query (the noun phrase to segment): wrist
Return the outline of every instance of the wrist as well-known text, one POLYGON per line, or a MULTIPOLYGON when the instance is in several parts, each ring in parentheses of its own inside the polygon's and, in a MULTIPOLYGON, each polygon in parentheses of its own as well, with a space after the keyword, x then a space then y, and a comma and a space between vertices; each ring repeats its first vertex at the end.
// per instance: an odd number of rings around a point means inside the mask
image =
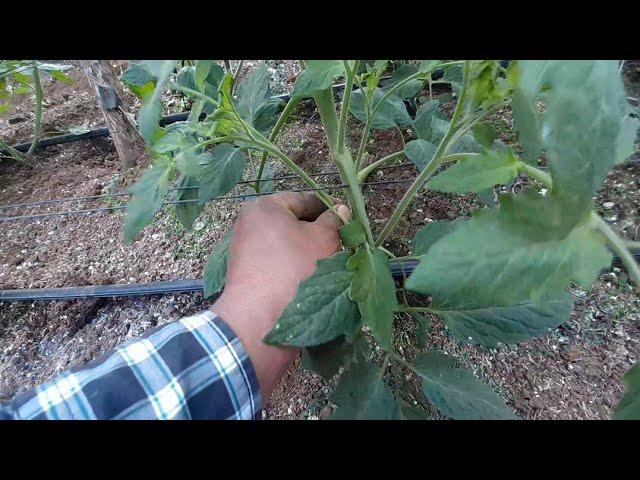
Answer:
POLYGON ((273 291, 265 292, 264 283, 260 287, 250 283, 242 285, 228 285, 211 309, 217 315, 230 326, 246 350, 256 372, 263 397, 263 401, 267 402, 270 395, 280 378, 284 374, 300 351, 296 348, 266 345, 262 341, 263 337, 272 329, 283 310, 285 306, 274 300, 277 296, 273 291))

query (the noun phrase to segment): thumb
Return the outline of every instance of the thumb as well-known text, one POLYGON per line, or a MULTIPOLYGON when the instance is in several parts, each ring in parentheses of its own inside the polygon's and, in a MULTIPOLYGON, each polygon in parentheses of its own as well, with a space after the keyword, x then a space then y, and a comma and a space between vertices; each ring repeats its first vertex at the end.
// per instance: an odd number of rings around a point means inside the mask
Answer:
POLYGON ((340 228, 343 224, 341 218, 346 222, 350 221, 351 214, 349 208, 345 205, 337 205, 337 214, 332 210, 326 210, 316 219, 314 223, 334 229, 340 228))

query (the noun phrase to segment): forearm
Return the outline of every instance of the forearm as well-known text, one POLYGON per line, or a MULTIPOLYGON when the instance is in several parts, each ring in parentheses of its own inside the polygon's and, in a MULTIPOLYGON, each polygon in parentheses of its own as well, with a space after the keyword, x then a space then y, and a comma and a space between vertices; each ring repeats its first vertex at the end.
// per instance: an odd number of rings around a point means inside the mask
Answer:
POLYGON ((141 338, 123 343, 106 356, 83 367, 71 370, 25 394, 0 409, 0 418, 12 419, 244 419, 259 418, 261 406, 260 390, 253 366, 241 342, 230 327, 211 312, 207 311, 154 329, 141 338))

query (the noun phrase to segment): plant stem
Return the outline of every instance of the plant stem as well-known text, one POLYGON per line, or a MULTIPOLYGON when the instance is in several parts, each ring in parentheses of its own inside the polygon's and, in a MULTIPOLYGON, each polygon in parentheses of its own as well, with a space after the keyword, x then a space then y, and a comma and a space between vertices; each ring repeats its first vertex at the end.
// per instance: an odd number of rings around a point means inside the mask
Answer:
POLYGON ((401 150, 380 159, 369 165, 363 169, 358 173, 358 180, 363 183, 369 175, 375 170, 386 163, 401 158, 405 156, 404 150, 401 150))
MULTIPOLYGON (((398 90, 398 89, 411 81, 419 78, 425 74, 422 72, 418 72, 407 77, 396 84, 389 88, 376 104, 376 106, 370 111, 371 106, 369 101, 367 101, 367 117, 365 126, 356 158, 356 168, 359 170, 362 166, 362 159, 371 128, 378 112, 388 98, 398 90)), ((374 94, 372 94, 371 99, 374 99, 374 94)))
POLYGON ((223 60, 225 67, 227 73, 231 72, 231 68, 230 61, 228 60, 223 60))
POLYGON ((233 94, 234 89, 236 85, 237 78, 242 68, 244 61, 245 60, 240 60, 233 75, 233 82, 231 86, 231 93, 233 94))
POLYGON ((379 378, 382 378, 388 366, 388 361, 391 354, 388 351, 384 356, 378 375, 379 378))
POLYGON ((338 131, 339 129, 332 89, 328 88, 317 93, 314 97, 328 141, 331 153, 339 153, 338 144, 338 131))
MULTIPOLYGON (((251 140, 255 145, 267 151, 281 160, 284 165, 300 176, 303 181, 311 188, 321 188, 319 184, 318 184, 292 160, 271 143, 265 143, 258 140, 251 140)), ((324 204, 329 208, 333 210, 335 206, 329 195, 325 192, 321 190, 314 192, 324 204)), ((243 141, 247 141, 245 138, 243 141)))
POLYGON ((206 102, 210 103, 217 108, 220 104, 212 98, 202 93, 192 89, 178 85, 179 84, 173 84, 171 88, 193 96, 197 98, 206 102))
POLYGON ((640 267, 636 262, 634 257, 628 250, 624 240, 619 236, 615 232, 597 213, 591 211, 591 224, 605 236, 613 250, 616 252, 625 266, 629 275, 636 285, 640 291, 640 267))
POLYGON ((640 241, 625 241, 625 244, 626 248, 635 249, 640 249, 640 241))
MULTIPOLYGON (((301 99, 298 97, 294 97, 289 100, 286 105, 271 132, 268 141, 273 143, 278 134, 291 114, 295 110, 301 99)), ((260 193, 260 182, 267 159, 267 152, 263 152, 261 158, 257 176, 257 181, 255 185, 256 193, 260 193)))
POLYGON ((469 71, 470 65, 468 60, 464 63, 463 83, 458 101, 446 134, 441 141, 436 152, 429 163, 419 175, 409 188, 394 211, 389 220, 383 229, 376 241, 376 245, 382 245, 388 236, 393 230, 415 196, 419 189, 430 176, 434 173, 437 168, 447 157, 443 159, 443 155, 446 151, 450 140, 456 130, 458 120, 464 107, 469 81, 469 71))
MULTIPOLYGON (((590 223, 592 227, 599 231, 606 237, 611 248, 617 253, 624 265, 629 275, 640 290, 640 267, 633 256, 628 249, 630 245, 633 249, 635 244, 639 244, 640 242, 627 242, 619 236, 614 231, 596 212, 592 211, 590 218, 590 223)), ((553 183, 552 178, 550 174, 530 165, 524 164, 521 168, 528 176, 541 182, 548 188, 553 188, 553 183)))
POLYGON ((552 188, 553 184, 552 178, 550 174, 528 164, 521 165, 521 170, 527 174, 531 178, 540 182, 548 188, 552 188))
POLYGON ((332 91, 330 88, 317 93, 314 98, 327 136, 330 147, 332 158, 337 167, 343 182, 349 184, 349 189, 346 193, 351 207, 354 219, 360 223, 364 229, 369 244, 373 247, 374 243, 360 184, 354 162, 348 149, 344 148, 340 152, 337 145, 338 137, 338 125, 332 91))
POLYGON ((345 144, 346 126, 350 105, 351 95, 353 88, 354 81, 359 62, 360 61, 356 60, 352 69, 349 68, 348 61, 344 61, 344 64, 347 74, 345 87, 340 115, 338 133, 337 142, 338 152, 341 153, 345 151, 345 144))
POLYGON ((35 116, 33 140, 26 156, 32 156, 36 150, 38 146, 40 138, 41 130, 42 103, 43 101, 43 91, 38 67, 34 65, 33 70, 33 74, 35 90, 35 116))
POLYGON ((364 229, 369 245, 374 246, 374 241, 368 217, 366 212, 366 208, 360 182, 355 167, 355 163, 352 158, 350 153, 347 149, 344 153, 336 155, 334 159, 342 180, 349 185, 350 189, 346 191, 354 219, 360 223, 364 229))
POLYGON ((0 139, 0 147, 8 152, 9 156, 15 160, 19 162, 27 165, 33 168, 33 166, 29 161, 25 159, 21 152, 20 152, 4 141, 4 140, 0 139))

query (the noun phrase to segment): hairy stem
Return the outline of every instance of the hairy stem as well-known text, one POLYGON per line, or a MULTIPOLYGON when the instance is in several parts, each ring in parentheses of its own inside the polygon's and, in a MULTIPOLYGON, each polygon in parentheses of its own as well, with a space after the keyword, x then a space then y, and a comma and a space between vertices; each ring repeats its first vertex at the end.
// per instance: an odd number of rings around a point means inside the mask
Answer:
POLYGON ((331 88, 319 92, 314 96, 330 146, 332 158, 338 169, 338 171, 343 182, 348 184, 349 188, 346 193, 351 207, 354 220, 358 221, 364 228, 368 243, 373 246, 373 238, 367 214, 360 184, 354 162, 348 149, 344 148, 340 152, 337 144, 338 138, 338 124, 335 110, 335 106, 331 88))
POLYGON ((540 182, 548 188, 552 188, 553 183, 552 178, 550 174, 528 164, 521 165, 521 171, 525 172, 529 177, 540 182))
MULTIPOLYGON (((628 249, 628 242, 623 239, 619 236, 613 230, 596 212, 592 211, 590 219, 591 226, 602 233, 606 238, 613 251, 619 256, 625 267, 629 275, 636 285, 640 290, 640 267, 633 256, 628 249)), ((530 165, 525 164, 521 168, 528 176, 539 181, 548 188, 552 189, 553 185, 552 178, 550 174, 530 165)))
POLYGON ((244 63, 244 60, 240 60, 233 75, 233 80, 231 86, 231 93, 233 94, 237 81, 237 78, 241 70, 244 63))
POLYGON ((27 165, 33 167, 32 163, 25 159, 21 152, 20 152, 4 141, 4 140, 0 139, 0 148, 6 150, 6 151, 10 157, 19 162, 27 165))
MULTIPOLYGON (((291 114, 295 110, 301 99, 298 97, 294 97, 289 100, 286 105, 271 132, 268 140, 272 143, 276 140, 275 139, 291 114)), ((265 150, 262 154, 257 175, 257 181, 255 185, 255 189, 258 194, 260 191, 260 183, 266 163, 268 154, 265 150)))
POLYGON ((33 73, 35 92, 35 116, 33 140, 26 156, 32 156, 38 147, 41 133, 41 118, 42 114, 43 92, 38 66, 33 66, 33 73))
POLYGON ((629 251, 624 240, 595 212, 591 212, 591 224, 605 236, 614 252, 618 255, 625 266, 629 275, 636 285, 636 286, 640 291, 640 268, 633 255, 629 251))
MULTIPOLYGON (((389 88, 376 104, 373 110, 368 110, 371 108, 369 99, 367 102, 368 113, 358 152, 356 156, 356 166, 358 170, 361 168, 362 159, 367 142, 369 137, 370 131, 376 116, 380 109, 388 98, 392 95, 400 88, 413 80, 420 78, 425 75, 423 72, 418 72, 407 77, 396 84, 389 88)), ((375 96, 372 94, 371 99, 375 96)))
POLYGON ((440 164, 444 161, 443 156, 447 149, 450 141, 457 128, 457 124, 460 116, 463 110, 469 83, 469 71, 470 65, 468 60, 464 63, 463 83, 458 101, 446 134, 441 141, 434 155, 429 163, 423 170, 409 188, 396 208, 385 226, 376 241, 376 245, 382 245, 388 236, 393 230, 422 185, 435 171, 440 164))
MULTIPOLYGON (((292 160, 271 143, 267 143, 257 140, 251 140, 251 143, 253 143, 257 146, 278 158, 283 164, 295 173, 310 187, 320 189, 321 187, 310 177, 292 160)), ((329 208, 333 210, 335 206, 334 203, 328 194, 321 190, 315 192, 319 199, 329 208)))
POLYGON ((314 97, 328 141, 330 149, 332 153, 338 153, 338 130, 339 130, 332 88, 328 88, 318 92, 314 97))
POLYGON ((358 173, 358 180, 363 183, 371 173, 378 168, 386 163, 390 162, 396 159, 402 158, 405 154, 403 149, 380 159, 369 165, 363 169, 358 173))
POLYGON ((359 64, 359 60, 355 60, 352 70, 349 68, 348 61, 344 61, 344 64, 347 74, 345 87, 340 115, 337 143, 339 154, 345 151, 345 145, 346 125, 349 112, 351 96, 356 72, 359 64))
POLYGON ((171 88, 181 92, 195 97, 203 101, 211 104, 217 108, 219 104, 216 100, 202 93, 192 89, 176 84, 171 85, 171 88))

